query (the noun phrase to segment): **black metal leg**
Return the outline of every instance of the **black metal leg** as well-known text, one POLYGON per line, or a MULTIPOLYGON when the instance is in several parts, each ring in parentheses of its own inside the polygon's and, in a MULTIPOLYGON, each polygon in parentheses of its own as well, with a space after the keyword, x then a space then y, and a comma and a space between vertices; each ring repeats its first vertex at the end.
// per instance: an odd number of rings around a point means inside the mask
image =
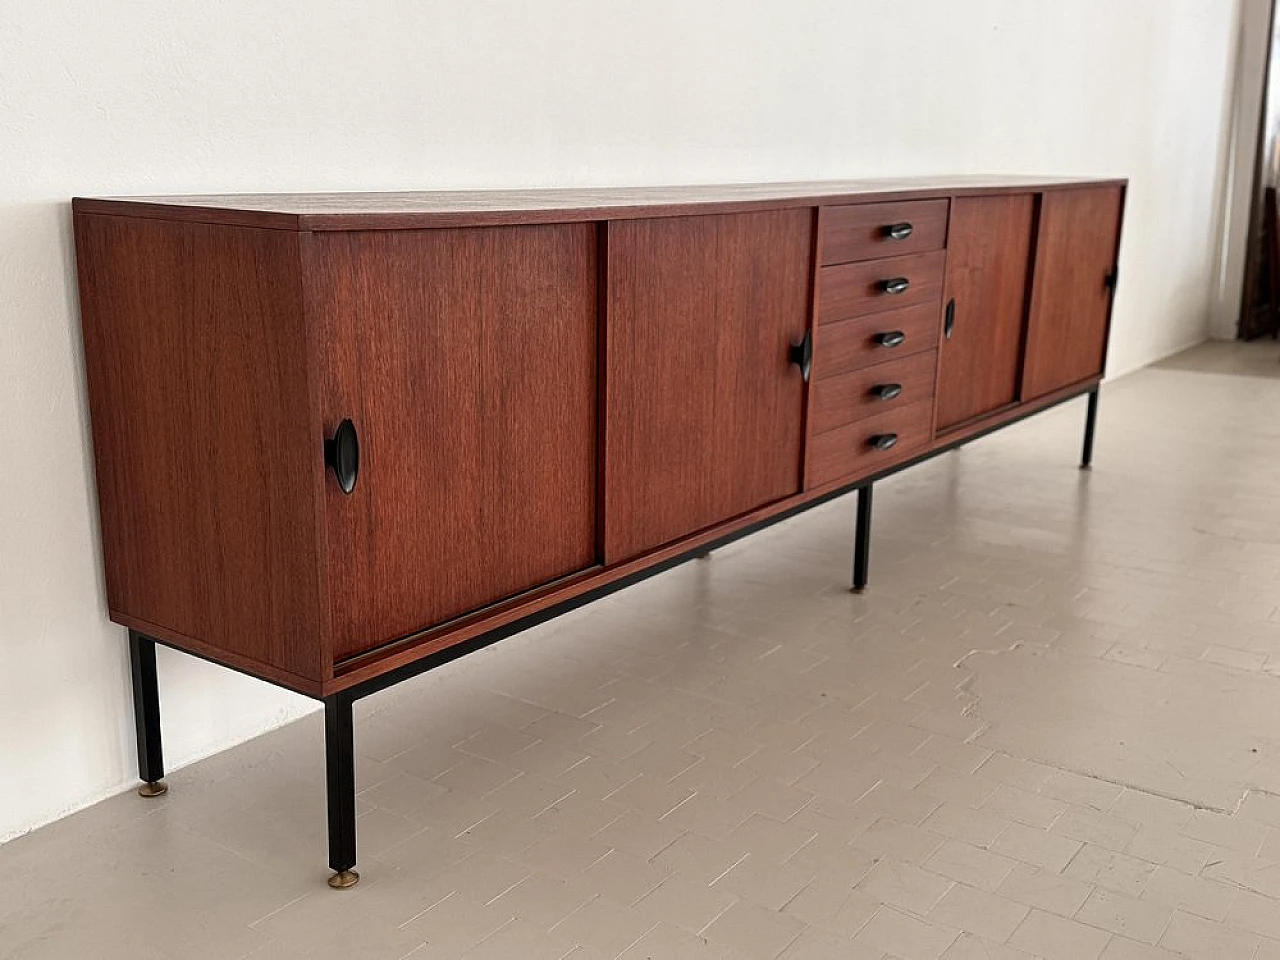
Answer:
POLYGON ((1099 395, 1099 389, 1096 387, 1088 393, 1088 402, 1081 465, 1081 469, 1087 469, 1091 466, 1097 415, 1099 395))
POLYGON ((142 797, 162 796, 169 789, 163 781, 164 773, 155 643, 152 639, 131 629, 129 635, 131 667, 139 772, 140 779, 144 782, 137 790, 142 797))
POLYGON ((339 693, 324 699, 325 711, 328 821, 329 825, 329 865, 336 872, 329 879, 329 886, 340 889, 355 885, 360 876, 354 869, 356 858, 354 743, 352 709, 353 699, 349 694, 339 693))
POLYGON ((855 535, 853 586, 853 592, 862 592, 867 585, 868 576, 872 506, 872 485, 868 484, 857 489, 857 511, 855 535))

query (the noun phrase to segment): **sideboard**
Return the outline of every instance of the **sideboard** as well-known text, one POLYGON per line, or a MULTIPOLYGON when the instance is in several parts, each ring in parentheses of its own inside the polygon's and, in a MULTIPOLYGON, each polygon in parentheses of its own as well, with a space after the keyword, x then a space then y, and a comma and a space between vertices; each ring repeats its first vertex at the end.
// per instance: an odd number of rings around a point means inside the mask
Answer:
POLYGON ((109 616, 129 629, 142 794, 165 791, 154 646, 160 642, 325 702, 331 886, 356 883, 353 701, 831 498, 857 490, 853 588, 867 586, 872 484, 884 476, 1068 399, 1088 394, 1083 464, 1089 463, 1115 283, 1125 180, 967 178, 623 189, 78 199, 72 204, 109 616))

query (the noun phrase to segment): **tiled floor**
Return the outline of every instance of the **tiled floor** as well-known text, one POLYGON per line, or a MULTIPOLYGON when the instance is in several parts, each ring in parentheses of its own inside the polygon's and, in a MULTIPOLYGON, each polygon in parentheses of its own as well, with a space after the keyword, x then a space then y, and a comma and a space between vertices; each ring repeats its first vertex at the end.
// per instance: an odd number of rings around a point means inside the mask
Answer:
POLYGON ((1048 960, 1277 960, 1280 947, 1280 378, 1280 352, 1272 346, 1211 346, 1107 386, 1094 471, 1075 470, 1083 412, 1079 401, 916 469, 878 488, 872 591, 848 593, 852 501, 846 498, 359 705, 361 884, 343 893, 325 887, 321 726, 315 717, 174 774, 163 800, 122 796, 0 848, 0 956, 8 958, 247 958, 682 960, 693 958, 1048 960))

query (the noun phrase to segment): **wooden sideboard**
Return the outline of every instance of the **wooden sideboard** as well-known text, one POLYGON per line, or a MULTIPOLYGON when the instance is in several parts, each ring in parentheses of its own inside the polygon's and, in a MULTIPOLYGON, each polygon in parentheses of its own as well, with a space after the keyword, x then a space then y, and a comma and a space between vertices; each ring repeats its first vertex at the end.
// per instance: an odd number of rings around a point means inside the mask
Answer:
POLYGON ((1088 463, 1104 364, 1125 190, 1125 181, 960 178, 671 188, 386 194, 221 196, 73 201, 81 308, 110 617, 129 629, 143 794, 164 791, 154 644, 160 642, 325 701, 332 885, 356 882, 352 701, 830 498, 857 490, 854 589, 867 585, 872 484, 883 476, 1074 396, 1089 395, 1084 462, 1088 463))

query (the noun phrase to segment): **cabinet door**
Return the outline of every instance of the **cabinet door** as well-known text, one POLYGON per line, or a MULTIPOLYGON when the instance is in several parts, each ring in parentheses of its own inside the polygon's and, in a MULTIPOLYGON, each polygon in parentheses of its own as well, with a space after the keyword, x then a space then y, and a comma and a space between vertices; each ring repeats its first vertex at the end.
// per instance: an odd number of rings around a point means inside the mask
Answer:
POLYGON ((333 655, 338 661, 592 565, 596 559, 597 243, 594 224, 315 234, 308 243, 310 297, 324 378, 322 408, 326 437, 347 417, 359 433, 360 465, 354 491, 344 496, 331 474, 326 481, 327 560, 324 571, 330 599, 333 655))
POLYGON ((605 562, 620 561, 799 490, 804 384, 800 370, 788 361, 788 345, 806 334, 811 294, 812 210, 790 210, 743 214, 617 221, 608 225, 607 357, 605 495, 605 562))
POLYGON ((1022 396, 1027 401, 1103 373, 1113 285, 1110 280, 1115 271, 1124 188, 1119 185, 1047 192, 1041 200, 1022 396))
POLYGON ((1035 199, 1030 194, 956 199, 952 202, 944 296, 944 333, 939 353, 936 430, 941 432, 1007 406, 1017 401, 1035 199))

